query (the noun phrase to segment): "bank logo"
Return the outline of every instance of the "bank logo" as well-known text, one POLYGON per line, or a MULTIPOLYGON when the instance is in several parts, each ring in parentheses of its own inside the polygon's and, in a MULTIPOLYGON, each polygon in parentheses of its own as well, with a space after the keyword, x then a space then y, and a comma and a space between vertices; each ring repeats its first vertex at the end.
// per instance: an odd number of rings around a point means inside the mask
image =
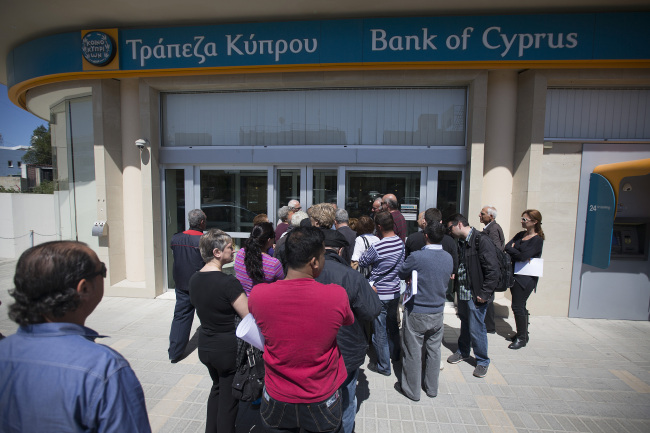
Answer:
POLYGON ((91 31, 84 36, 82 40, 82 49, 83 57, 91 64, 95 66, 105 66, 113 60, 116 51, 114 41, 108 34, 98 31, 91 31))

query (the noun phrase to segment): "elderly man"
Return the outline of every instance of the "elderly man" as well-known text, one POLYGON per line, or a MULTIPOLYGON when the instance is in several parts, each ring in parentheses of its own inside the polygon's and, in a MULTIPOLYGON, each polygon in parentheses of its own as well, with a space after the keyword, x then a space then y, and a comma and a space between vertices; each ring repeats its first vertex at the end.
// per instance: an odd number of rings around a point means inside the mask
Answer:
POLYGON ((404 242, 407 235, 407 230, 405 218, 399 210, 399 204, 395 195, 393 194, 387 194, 383 196, 382 201, 383 210, 389 211, 393 217, 394 223, 394 231, 397 236, 404 242))
POLYGON ((355 231, 350 228, 348 224, 349 220, 348 212, 344 209, 337 209, 335 215, 335 226, 336 230, 342 234, 348 242, 348 246, 344 247, 341 255, 347 264, 350 265, 353 252, 357 235, 355 231))
MULTIPOLYGON (((505 244, 505 240, 503 231, 499 224, 495 221, 497 216, 497 210, 492 206, 485 205, 481 210, 479 216, 480 221, 485 225, 482 233, 487 235, 495 245, 495 247, 503 251, 505 244)), ((485 322, 488 333, 496 334, 496 329, 494 303, 491 301, 488 305, 485 318, 485 322)))
POLYGON ((7 433, 64 431, 69 432, 129 432, 138 433, 151 432, 142 388, 128 362, 114 350, 93 341, 100 336, 94 331, 84 326, 86 320, 102 299, 104 291, 105 266, 86 244, 70 241, 57 241, 41 244, 24 252, 18 261, 14 278, 15 289, 10 292, 17 302, 9 307, 9 317, 20 325, 17 333, 0 341, 0 431, 7 433))
POLYGON ((293 212, 297 212, 302 210, 302 208, 300 202, 297 200, 293 199, 289 201, 288 206, 293 212))
POLYGON ((284 206, 279 209, 278 214, 280 221, 277 225, 275 232, 275 241, 277 242, 280 238, 285 232, 288 228, 291 220, 291 218, 294 212, 289 206, 284 206))
POLYGON ((382 199, 381 197, 377 197, 373 202, 372 206, 371 211, 370 217, 374 219, 375 215, 382 210, 382 199))
POLYGON ((203 267, 204 263, 199 250, 199 241, 206 227, 206 214, 200 209, 194 209, 188 213, 188 218, 190 229, 173 235, 170 244, 173 255, 173 275, 175 286, 176 303, 169 338, 169 345, 168 354, 171 362, 175 363, 182 359, 187 345, 189 341, 195 309, 190 301, 189 292, 189 280, 192 275, 203 267))

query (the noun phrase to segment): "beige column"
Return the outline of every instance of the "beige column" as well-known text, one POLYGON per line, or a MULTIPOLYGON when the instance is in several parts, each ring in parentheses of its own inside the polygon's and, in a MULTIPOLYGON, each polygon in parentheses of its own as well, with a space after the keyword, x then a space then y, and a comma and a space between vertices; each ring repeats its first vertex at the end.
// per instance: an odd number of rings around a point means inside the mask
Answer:
MULTIPOLYGON (((517 216, 518 210, 514 210, 516 215, 512 214, 513 160, 514 156, 517 109, 517 96, 518 74, 516 70, 500 70, 488 72, 486 128, 486 141, 484 155, 482 205, 492 205, 498 210, 497 220, 503 229, 506 239, 510 239, 510 232, 511 220, 517 216)), ((474 226, 483 229, 478 219, 478 214, 467 217, 474 226)))
MULTIPOLYGON (((142 188, 141 163, 141 153, 135 145, 135 140, 141 138, 140 119, 139 79, 122 79, 120 92, 121 100, 122 151, 123 183, 124 235, 124 244, 126 271, 126 280, 120 286, 130 286, 136 291, 144 286, 145 276, 142 188)), ((130 296, 139 296, 134 293, 130 296)))

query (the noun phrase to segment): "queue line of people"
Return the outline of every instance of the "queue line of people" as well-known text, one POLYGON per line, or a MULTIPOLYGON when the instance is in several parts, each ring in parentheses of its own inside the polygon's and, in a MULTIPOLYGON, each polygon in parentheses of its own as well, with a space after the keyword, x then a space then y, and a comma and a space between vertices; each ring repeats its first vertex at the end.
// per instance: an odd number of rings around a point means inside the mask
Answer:
MULTIPOLYGON (((365 216, 350 222, 346 211, 324 203, 312 206, 306 214, 293 202, 284 232, 278 239, 271 223, 260 218, 235 257, 232 237, 217 228, 205 231, 206 215, 199 209, 189 212, 190 230, 174 235, 171 244, 175 259, 174 274, 178 293, 170 337, 169 357, 173 364, 183 357, 195 308, 201 322, 198 347, 199 358, 214 381, 207 402, 206 431, 234 432, 238 403, 231 393, 237 358, 236 317, 243 318, 252 312, 265 339, 265 386, 261 401, 260 414, 267 431, 353 431, 356 408, 356 383, 371 340, 377 358, 366 369, 384 375, 391 375, 391 363, 402 363, 401 374, 395 386, 397 392, 417 402, 423 389, 430 398, 437 396, 445 300, 450 280, 456 288, 461 327, 457 350, 446 361, 453 364, 468 359, 472 350, 476 359, 475 377, 485 377, 488 368, 486 315, 499 274, 495 253, 504 236, 495 221, 496 209, 486 205, 479 216, 486 227, 481 235, 460 213, 450 217, 444 226, 439 210, 430 208, 419 216, 418 223, 422 231, 406 238, 394 196, 387 194, 373 211, 373 218, 365 216), (405 302, 401 333, 398 327, 398 306, 401 299, 405 302), (234 260, 235 277, 223 273, 223 267, 234 260), (409 285, 403 298, 403 280, 409 285), (450 243, 450 235, 458 240, 450 243)), ((67 329, 93 340, 95 333, 82 325, 102 297, 99 287, 107 269, 84 244, 73 242, 52 242, 35 247, 23 253, 17 267, 15 296, 17 303, 10 307, 10 316, 22 326, 17 334, 1 342, 7 347, 22 340, 21 333, 34 332, 51 322, 76 324, 80 330, 67 329), (75 266, 73 290, 57 286, 50 292, 43 288, 40 297, 54 297, 51 303, 30 311, 31 288, 20 282, 35 278, 25 273, 37 266, 45 278, 54 278, 53 256, 62 268, 75 266), (72 302, 61 307, 53 304, 67 298, 72 302), (79 269, 79 259, 88 263, 79 269), (69 293, 63 299, 57 291, 69 293)), ((135 393, 128 396, 114 395, 111 408, 127 403, 134 406, 120 423, 120 431, 149 431, 142 390, 125 360, 119 377, 104 379, 105 386, 129 386, 135 393)), ((530 208, 522 213, 523 230, 502 246, 517 263, 541 257, 544 237, 541 212, 530 208)), ((527 299, 535 288, 539 277, 518 274, 511 289, 517 330, 509 347, 517 350, 529 343, 527 299)), ((4 421, 8 431, 25 429, 22 418, 33 424, 53 422, 46 411, 42 419, 15 417, 4 421)), ((2 358, 4 382, 14 381, 27 366, 2 358)), ((76 423, 85 414, 61 412, 56 423, 76 423)), ((38 398, 47 399, 50 393, 42 390, 38 398)), ((116 414, 104 414, 109 421, 116 414)))

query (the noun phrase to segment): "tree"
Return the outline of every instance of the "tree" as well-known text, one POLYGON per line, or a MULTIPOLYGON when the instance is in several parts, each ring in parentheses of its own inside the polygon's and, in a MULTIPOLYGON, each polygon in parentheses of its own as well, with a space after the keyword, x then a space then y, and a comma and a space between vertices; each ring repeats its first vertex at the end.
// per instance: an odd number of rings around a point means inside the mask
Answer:
POLYGON ((28 164, 43 165, 52 165, 52 155, 51 142, 50 127, 48 123, 47 130, 44 125, 38 126, 34 131, 31 140, 31 146, 27 151, 23 157, 23 161, 28 164))

